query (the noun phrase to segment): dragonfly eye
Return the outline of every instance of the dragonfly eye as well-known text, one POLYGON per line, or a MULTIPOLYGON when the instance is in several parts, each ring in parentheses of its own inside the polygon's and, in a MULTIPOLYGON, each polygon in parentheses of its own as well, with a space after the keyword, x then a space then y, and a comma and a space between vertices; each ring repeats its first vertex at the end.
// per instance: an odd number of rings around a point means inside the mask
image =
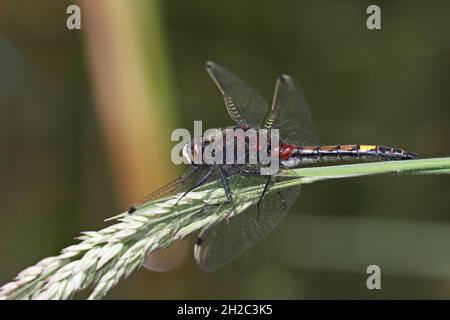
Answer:
POLYGON ((201 154, 202 150, 202 146, 200 142, 200 144, 198 143, 194 143, 193 141, 193 156, 194 158, 200 154, 201 154))
POLYGON ((190 164, 196 164, 200 163, 198 161, 202 162, 201 161, 202 157, 202 150, 203 152, 202 143, 199 141, 194 141, 194 140, 184 145, 184 146, 182 150, 183 158, 190 164))
POLYGON ((185 144, 182 150, 182 154, 184 159, 190 164, 192 164, 192 162, 191 143, 186 143, 188 144, 185 144))

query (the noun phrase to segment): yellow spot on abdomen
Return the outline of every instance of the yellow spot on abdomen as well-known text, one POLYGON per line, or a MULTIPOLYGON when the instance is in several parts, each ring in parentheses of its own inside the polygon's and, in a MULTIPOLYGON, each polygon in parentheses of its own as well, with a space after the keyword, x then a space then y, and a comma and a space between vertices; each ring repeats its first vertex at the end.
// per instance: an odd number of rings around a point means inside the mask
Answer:
POLYGON ((375 150, 378 147, 375 145, 360 145, 360 150, 363 151, 375 150))

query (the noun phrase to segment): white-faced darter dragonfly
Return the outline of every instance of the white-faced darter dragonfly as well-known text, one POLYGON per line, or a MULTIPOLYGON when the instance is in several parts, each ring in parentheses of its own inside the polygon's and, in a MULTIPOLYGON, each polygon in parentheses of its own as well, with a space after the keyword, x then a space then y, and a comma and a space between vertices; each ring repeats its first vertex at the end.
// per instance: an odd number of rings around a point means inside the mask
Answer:
MULTIPOLYGON (((300 187, 296 186, 272 193, 267 192, 275 181, 279 181, 279 177, 258 175, 257 165, 243 164, 217 164, 209 165, 205 163, 193 164, 192 160, 197 152, 203 152, 204 148, 211 142, 209 137, 203 135, 202 139, 188 143, 183 150, 184 157, 191 163, 190 168, 179 178, 149 195, 129 209, 127 213, 131 214, 146 204, 157 199, 177 194, 184 196, 193 190, 212 180, 221 180, 227 199, 222 205, 235 206, 246 201, 245 197, 240 195, 240 190, 245 184, 235 182, 237 178, 250 180, 256 177, 260 179, 262 184, 260 195, 246 210, 201 231, 196 241, 194 253, 197 264, 204 271, 213 271, 230 262, 268 234, 280 222, 299 195, 300 187)), ((371 160, 406 160, 418 158, 416 154, 402 149, 368 144, 335 145, 321 146, 302 90, 298 84, 288 75, 281 75, 277 80, 272 104, 270 109, 266 102, 253 88, 218 64, 207 61, 206 69, 222 94, 229 114, 235 124, 233 128, 250 129, 279 129, 279 166, 282 171, 308 164, 326 161, 371 160)), ((216 210, 215 206, 210 206, 209 209, 216 210)))

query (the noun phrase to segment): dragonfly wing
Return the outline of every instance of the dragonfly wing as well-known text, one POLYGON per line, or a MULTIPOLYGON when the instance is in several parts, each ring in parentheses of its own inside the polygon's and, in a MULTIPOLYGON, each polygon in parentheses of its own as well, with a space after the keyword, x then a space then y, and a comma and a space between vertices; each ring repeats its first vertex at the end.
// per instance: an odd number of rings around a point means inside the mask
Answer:
POLYGON ((169 197, 179 193, 185 192, 189 190, 198 183, 201 179, 207 175, 210 169, 209 167, 197 167, 191 166, 184 174, 171 182, 165 185, 159 189, 151 193, 141 200, 133 205, 130 210, 133 212, 143 207, 147 204, 158 199, 169 197))
MULTIPOLYGON (((298 186, 278 192, 266 193, 260 205, 259 215, 257 218, 257 211, 255 203, 246 210, 232 217, 201 231, 194 250, 194 255, 197 263, 200 269, 208 272, 213 271, 227 264, 252 247, 260 240, 268 235, 284 217, 299 195, 300 188, 298 186)), ((234 195, 233 201, 234 205, 239 205, 248 201, 244 196, 240 196, 239 191, 231 189, 234 195)), ((259 179, 262 186, 267 176, 258 176, 244 179, 259 179)))
POLYGON ((253 88, 221 66, 213 62, 207 62, 206 67, 209 74, 223 95, 227 110, 234 122, 242 126, 259 128, 268 109, 266 101, 253 88))
POLYGON ((280 130, 280 138, 283 142, 301 146, 302 145, 319 145, 319 140, 318 135, 312 121, 310 111, 304 96, 302 88, 288 75, 282 75, 277 80, 272 105, 264 120, 263 127, 268 129, 275 128, 280 130))

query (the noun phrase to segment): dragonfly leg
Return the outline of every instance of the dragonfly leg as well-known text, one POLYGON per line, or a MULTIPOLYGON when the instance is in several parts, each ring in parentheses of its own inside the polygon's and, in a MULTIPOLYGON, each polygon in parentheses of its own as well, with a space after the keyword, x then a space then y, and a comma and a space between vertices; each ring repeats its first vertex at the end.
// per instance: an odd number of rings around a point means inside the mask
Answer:
POLYGON ((219 167, 220 178, 227 198, 228 199, 224 201, 219 203, 213 203, 205 204, 202 209, 202 210, 206 210, 213 207, 217 208, 224 204, 231 204, 233 203, 232 198, 232 194, 227 178, 226 173, 222 167, 219 167))
POLYGON ((272 176, 268 176, 268 177, 265 184, 263 191, 257 203, 257 216, 256 221, 258 222, 259 220, 260 204, 264 196, 268 189, 270 182, 272 178, 272 176))
POLYGON ((135 206, 131 206, 128 210, 127 212, 128 214, 132 214, 133 213, 137 210, 135 206))
POLYGON ((231 203, 232 201, 232 193, 230 189, 228 181, 225 173, 223 169, 223 168, 220 167, 219 170, 221 179, 227 199, 227 203, 231 203))
POLYGON ((179 201, 180 201, 190 192, 194 189, 200 186, 205 182, 206 182, 209 177, 210 177, 214 170, 214 166, 211 166, 210 170, 195 184, 186 191, 177 201, 175 205, 178 205, 179 201))

